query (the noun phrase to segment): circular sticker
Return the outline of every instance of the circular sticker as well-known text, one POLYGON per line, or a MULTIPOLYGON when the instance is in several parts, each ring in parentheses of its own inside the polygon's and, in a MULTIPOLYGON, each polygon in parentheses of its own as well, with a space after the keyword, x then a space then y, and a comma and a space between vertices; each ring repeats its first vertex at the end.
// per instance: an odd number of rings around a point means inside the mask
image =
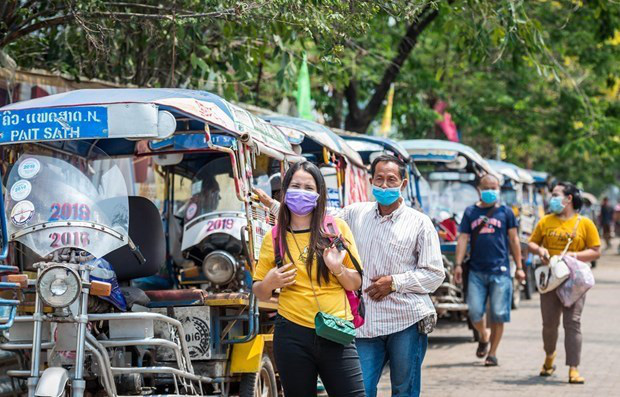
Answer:
POLYGON ((23 161, 19 166, 18 173, 20 177, 26 179, 30 179, 37 175, 41 169, 41 165, 39 161, 35 158, 28 158, 23 161))
POLYGON ((25 200, 17 203, 13 208, 11 212, 11 220, 14 225, 18 226, 22 226, 26 224, 33 216, 35 212, 35 208, 32 202, 25 200))
POLYGON ((26 180, 19 180, 11 187, 10 194, 11 198, 15 201, 19 201, 23 200, 28 197, 32 189, 32 186, 30 182, 26 180))
POLYGON ((186 211, 186 219, 189 220, 190 220, 196 215, 197 211, 197 204, 195 203, 191 203, 188 207, 186 211))

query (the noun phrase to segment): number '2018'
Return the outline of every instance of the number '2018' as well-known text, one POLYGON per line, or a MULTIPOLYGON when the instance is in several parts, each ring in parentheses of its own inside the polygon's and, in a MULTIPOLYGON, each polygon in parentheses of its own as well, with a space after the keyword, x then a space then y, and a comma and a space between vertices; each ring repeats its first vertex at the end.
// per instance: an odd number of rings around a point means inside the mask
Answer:
POLYGON ((48 235, 51 240, 50 247, 55 248, 67 247, 71 246, 82 247, 87 247, 90 243, 89 236, 87 232, 67 232, 59 233, 55 232, 48 235))
POLYGON ((69 220, 73 220, 90 221, 91 211, 88 205, 84 204, 74 203, 53 203, 51 207, 51 212, 50 221, 69 220))

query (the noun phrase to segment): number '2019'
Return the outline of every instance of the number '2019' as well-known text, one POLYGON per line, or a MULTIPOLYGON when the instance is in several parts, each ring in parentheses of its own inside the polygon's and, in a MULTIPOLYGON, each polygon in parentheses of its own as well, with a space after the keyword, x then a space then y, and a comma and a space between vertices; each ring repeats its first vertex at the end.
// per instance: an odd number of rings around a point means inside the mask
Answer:
POLYGON ((90 221, 91 211, 88 205, 84 204, 76 203, 53 203, 51 207, 51 213, 49 221, 69 220, 73 220, 90 221))

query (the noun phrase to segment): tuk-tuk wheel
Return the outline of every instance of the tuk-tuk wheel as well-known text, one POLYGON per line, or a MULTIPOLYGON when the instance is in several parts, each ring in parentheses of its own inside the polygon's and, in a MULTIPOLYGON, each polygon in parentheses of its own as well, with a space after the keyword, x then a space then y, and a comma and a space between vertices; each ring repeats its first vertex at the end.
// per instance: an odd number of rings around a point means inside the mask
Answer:
POLYGON ((239 393, 240 397, 278 397, 278 389, 276 380, 274 367, 268 355, 264 354, 262 358, 260 370, 256 373, 243 374, 241 379, 239 393))

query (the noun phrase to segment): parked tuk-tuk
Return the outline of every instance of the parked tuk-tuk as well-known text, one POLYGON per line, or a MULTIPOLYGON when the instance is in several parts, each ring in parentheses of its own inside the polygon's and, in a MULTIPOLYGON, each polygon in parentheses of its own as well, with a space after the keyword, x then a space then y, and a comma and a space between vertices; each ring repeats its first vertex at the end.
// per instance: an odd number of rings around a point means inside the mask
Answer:
POLYGON ((369 167, 377 156, 385 153, 396 156, 406 164, 408 181, 409 181, 403 197, 407 205, 421 210, 421 197, 418 184, 421 176, 413 161, 405 149, 397 142, 387 138, 364 135, 341 130, 335 130, 340 136, 346 140, 348 144, 360 154, 365 165, 369 167))
POLYGON ((368 174, 364 163, 358 152, 354 149, 343 139, 328 128, 320 124, 307 120, 288 116, 276 115, 260 116, 280 129, 291 138, 293 143, 298 141, 296 134, 303 133, 304 139, 299 143, 304 158, 318 165, 326 181, 328 200, 327 207, 341 208, 349 204, 368 200, 368 174))
POLYGON ((32 396, 81 396, 102 390, 108 395, 205 395, 278 396, 278 384, 271 354, 272 321, 278 302, 257 302, 248 283, 262 238, 273 223, 267 209, 251 197, 251 188, 268 180, 271 170, 283 171, 289 162, 302 159, 279 129, 208 92, 176 89, 106 89, 75 91, 5 106, 0 109, 0 148, 5 196, 0 196, 3 264, 0 271, 7 274, 0 303, 10 311, 0 322, 6 337, 0 348, 25 357, 25 367, 7 372, 32 396), (178 256, 184 261, 171 289, 145 291, 130 284, 154 275, 178 256), (161 183, 150 191, 137 172, 156 172, 161 183), (181 221, 183 235, 173 234, 171 224, 181 221), (146 171, 135 165, 143 159, 153 159, 146 171), (148 190, 155 199, 134 195, 148 190), (182 187, 187 191, 174 199, 182 187))
POLYGON ((478 201, 479 195, 476 186, 480 177, 490 173, 503 180, 476 151, 463 144, 440 140, 418 139, 399 142, 409 153, 422 175, 418 182, 422 199, 422 207, 425 213, 431 217, 439 233, 446 272, 446 279, 432 296, 439 317, 449 317, 460 320, 466 317, 467 306, 462 287, 454 282, 453 275, 458 227, 466 208, 478 201))
MULTIPOLYGON (((512 209, 518 221, 518 226, 523 262, 523 267, 526 274, 526 279, 522 285, 515 284, 515 288, 522 291, 526 299, 531 299, 536 289, 535 285, 534 266, 534 256, 528 253, 528 241, 539 219, 534 201, 535 186, 534 185, 534 178, 525 170, 511 163, 495 160, 487 160, 494 170, 503 175, 504 181, 501 187, 501 202, 512 209)), ((520 302, 521 294, 513 294, 513 307, 518 307, 520 302)))

